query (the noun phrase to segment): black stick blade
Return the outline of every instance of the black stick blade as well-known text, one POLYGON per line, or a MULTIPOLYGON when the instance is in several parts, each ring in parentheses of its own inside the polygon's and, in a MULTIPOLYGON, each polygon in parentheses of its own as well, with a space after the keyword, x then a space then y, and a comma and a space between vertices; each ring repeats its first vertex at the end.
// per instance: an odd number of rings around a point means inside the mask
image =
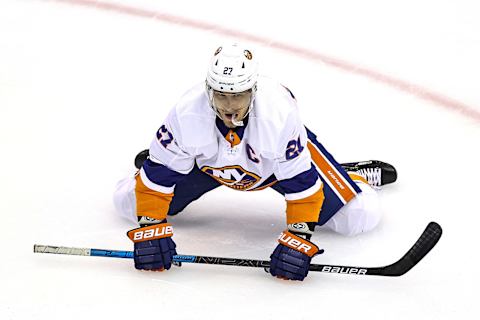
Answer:
POLYGON ((425 230, 420 237, 409 251, 399 260, 393 264, 385 267, 381 268, 380 273, 386 276, 401 276, 407 272, 416 265, 419 261, 423 259, 436 244, 439 240, 442 234, 442 228, 438 223, 434 222, 430 222, 427 226, 425 230))

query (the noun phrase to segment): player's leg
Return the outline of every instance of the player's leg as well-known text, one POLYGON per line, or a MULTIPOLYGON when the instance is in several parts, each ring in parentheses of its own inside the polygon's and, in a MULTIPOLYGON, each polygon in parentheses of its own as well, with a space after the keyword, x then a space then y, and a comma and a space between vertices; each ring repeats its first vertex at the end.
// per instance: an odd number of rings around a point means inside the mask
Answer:
POLYGON ((114 191, 113 200, 116 211, 122 217, 128 220, 136 223, 138 222, 136 214, 136 203, 135 190, 136 182, 134 173, 130 175, 123 179, 118 182, 114 191))
POLYGON ((306 127, 308 139, 307 146, 311 155, 312 161, 318 172, 323 185, 323 189, 325 198, 320 214, 319 225, 323 225, 327 221, 346 204, 363 191, 358 186, 344 169, 333 157, 320 142, 316 139, 316 135, 306 127))
POLYGON ((376 227, 380 221, 383 214, 380 204, 378 193, 368 184, 364 182, 355 180, 355 181, 362 190, 357 196, 346 204, 331 217, 324 225, 327 228, 346 236, 352 236, 370 231, 376 227))
MULTIPOLYGON (((319 216, 318 225, 323 225, 335 231, 345 235, 353 235, 373 229, 380 222, 381 213, 378 196, 376 192, 363 177, 353 173, 349 174, 317 140, 315 135, 307 127, 307 133, 309 140, 307 145, 313 160, 323 184, 323 189, 325 198, 319 216)), ((280 192, 279 188, 274 186, 274 189, 280 192)))

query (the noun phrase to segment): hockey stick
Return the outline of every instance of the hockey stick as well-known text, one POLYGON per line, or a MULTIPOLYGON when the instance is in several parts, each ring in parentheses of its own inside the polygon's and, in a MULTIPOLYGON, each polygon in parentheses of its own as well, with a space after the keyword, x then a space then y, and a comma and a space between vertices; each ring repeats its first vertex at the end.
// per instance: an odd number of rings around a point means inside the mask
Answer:
MULTIPOLYGON (((382 267, 365 267, 336 265, 318 264, 311 264, 309 270, 327 273, 354 274, 359 275, 400 276, 406 273, 418 263, 436 244, 439 240, 442 234, 442 230, 439 224, 435 222, 430 222, 420 237, 409 251, 400 259, 396 262, 390 265, 382 267)), ((85 248, 62 247, 39 245, 34 245, 34 253, 45 253, 88 256, 95 256, 133 259, 133 251, 108 250, 85 248)), ((258 267, 269 268, 271 262, 263 260, 258 260, 234 258, 211 257, 205 256, 177 255, 172 258, 177 263, 192 263, 211 264, 252 267, 258 267)))

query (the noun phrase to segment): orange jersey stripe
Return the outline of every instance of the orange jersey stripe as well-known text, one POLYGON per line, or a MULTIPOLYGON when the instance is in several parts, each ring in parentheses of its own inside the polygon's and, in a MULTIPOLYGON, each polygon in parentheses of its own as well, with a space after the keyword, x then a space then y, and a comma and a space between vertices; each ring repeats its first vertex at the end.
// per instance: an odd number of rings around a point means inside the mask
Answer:
POLYGON ((315 146, 311 142, 307 142, 307 146, 311 154, 311 158, 319 170, 319 172, 332 189, 338 195, 342 202, 346 203, 355 197, 356 193, 354 189, 350 186, 342 175, 338 171, 335 167, 331 165, 325 156, 319 152, 315 146))
POLYGON ((169 206, 174 194, 173 193, 169 194, 160 193, 160 192, 152 190, 145 186, 141 179, 140 175, 136 175, 136 186, 135 190, 137 211, 137 216, 145 216, 159 220, 166 219, 169 208, 169 206))

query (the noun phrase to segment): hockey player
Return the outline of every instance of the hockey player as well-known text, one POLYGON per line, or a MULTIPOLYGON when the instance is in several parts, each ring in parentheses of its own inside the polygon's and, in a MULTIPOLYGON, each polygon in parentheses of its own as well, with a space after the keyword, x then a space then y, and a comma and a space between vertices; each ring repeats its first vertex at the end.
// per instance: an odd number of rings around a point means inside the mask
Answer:
POLYGON ((302 280, 307 276, 312 257, 324 252, 310 241, 316 225, 323 225, 339 233, 350 236, 371 230, 378 224, 381 215, 376 192, 369 184, 385 184, 396 180, 396 172, 389 164, 372 162, 361 165, 347 164, 348 173, 317 140, 315 135, 302 124, 294 95, 286 88, 270 79, 258 75, 256 57, 247 49, 236 44, 219 47, 212 58, 205 81, 191 88, 172 109, 154 137, 149 150, 138 155, 136 161, 139 170, 135 176, 122 180, 118 185, 114 198, 117 210, 125 216, 138 222, 140 226, 127 234, 134 243, 134 261, 137 269, 162 271, 171 267, 173 255, 177 254, 173 234, 173 228, 167 221, 168 216, 178 214, 190 203, 221 184, 240 191, 253 191, 271 187, 286 197, 286 228, 278 239, 278 244, 271 255, 270 274, 283 279, 302 280))

